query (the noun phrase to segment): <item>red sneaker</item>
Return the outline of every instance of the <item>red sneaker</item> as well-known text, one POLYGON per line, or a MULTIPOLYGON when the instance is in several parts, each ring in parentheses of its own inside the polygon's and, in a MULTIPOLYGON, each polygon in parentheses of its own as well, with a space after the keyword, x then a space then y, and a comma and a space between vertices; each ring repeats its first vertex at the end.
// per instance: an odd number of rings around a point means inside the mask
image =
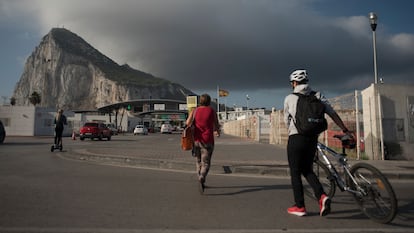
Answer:
POLYGON ((287 212, 290 214, 298 216, 304 216, 306 215, 306 211, 305 207, 297 207, 296 205, 294 206, 293 206, 287 209, 287 212))
POLYGON ((320 216, 325 216, 329 214, 330 212, 330 207, 331 201, 329 197, 325 194, 322 194, 320 200, 319 199, 320 212, 320 216))

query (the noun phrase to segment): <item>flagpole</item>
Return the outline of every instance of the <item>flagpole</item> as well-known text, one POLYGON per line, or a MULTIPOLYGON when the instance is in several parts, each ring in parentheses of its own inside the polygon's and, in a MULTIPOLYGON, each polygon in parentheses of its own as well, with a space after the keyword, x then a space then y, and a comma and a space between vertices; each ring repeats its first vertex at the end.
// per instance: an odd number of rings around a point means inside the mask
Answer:
POLYGON ((217 113, 221 112, 220 111, 219 98, 219 87, 217 84, 217 113))
POLYGON ((225 113, 225 118, 223 119, 227 120, 227 108, 226 107, 227 103, 227 99, 225 99, 225 105, 224 103, 225 113))

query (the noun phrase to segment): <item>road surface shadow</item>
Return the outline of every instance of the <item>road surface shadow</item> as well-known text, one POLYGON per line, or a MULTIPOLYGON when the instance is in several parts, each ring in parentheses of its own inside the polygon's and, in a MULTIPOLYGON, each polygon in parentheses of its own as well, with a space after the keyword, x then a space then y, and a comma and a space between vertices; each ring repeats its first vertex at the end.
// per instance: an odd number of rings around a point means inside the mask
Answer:
POLYGON ((235 195, 254 192, 271 190, 290 189, 291 189, 291 185, 264 185, 244 186, 212 186, 206 185, 206 189, 205 190, 204 195, 211 196, 222 196, 235 195), (229 192, 213 193, 208 193, 208 190, 212 190, 213 189, 221 190, 225 191, 230 190, 229 192))

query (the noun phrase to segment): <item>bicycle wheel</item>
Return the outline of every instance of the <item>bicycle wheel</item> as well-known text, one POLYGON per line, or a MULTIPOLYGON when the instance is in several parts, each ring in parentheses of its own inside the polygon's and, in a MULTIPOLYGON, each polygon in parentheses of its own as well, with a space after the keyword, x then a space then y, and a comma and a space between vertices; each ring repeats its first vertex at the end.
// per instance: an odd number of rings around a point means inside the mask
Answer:
POLYGON ((357 185, 349 178, 348 183, 353 190, 362 192, 362 195, 353 193, 357 203, 364 214, 374 221, 381 223, 388 223, 392 221, 396 215, 398 207, 397 201, 394 190, 386 177, 376 168, 369 164, 363 163, 357 163, 351 167, 350 172, 356 181, 357 185))
MULTIPOLYGON (((319 160, 315 160, 313 164, 313 170, 314 172, 318 178, 326 194, 331 198, 334 196, 336 188, 335 180, 331 178, 331 175, 329 169, 323 162, 319 160)), ((320 200, 316 197, 315 198, 314 192, 311 186, 310 185, 306 185, 305 187, 304 185, 304 192, 307 196, 316 200, 320 200)))

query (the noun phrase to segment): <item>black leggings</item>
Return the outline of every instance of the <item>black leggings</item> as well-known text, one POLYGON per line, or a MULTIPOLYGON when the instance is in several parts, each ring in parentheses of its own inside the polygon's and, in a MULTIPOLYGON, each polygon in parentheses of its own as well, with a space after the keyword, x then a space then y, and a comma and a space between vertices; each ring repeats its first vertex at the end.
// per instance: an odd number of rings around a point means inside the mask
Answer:
POLYGON ((317 141, 317 136, 312 137, 297 134, 289 136, 287 149, 288 155, 289 169, 290 167, 291 182, 296 206, 301 207, 305 207, 304 198, 304 194, 302 180, 301 175, 303 175, 311 186, 312 187, 316 197, 319 199, 324 192, 323 188, 313 170, 313 162, 316 151, 317 141))
POLYGON ((62 140, 63 128, 56 127, 55 130, 55 135, 54 144, 57 145, 62 145, 62 140))

